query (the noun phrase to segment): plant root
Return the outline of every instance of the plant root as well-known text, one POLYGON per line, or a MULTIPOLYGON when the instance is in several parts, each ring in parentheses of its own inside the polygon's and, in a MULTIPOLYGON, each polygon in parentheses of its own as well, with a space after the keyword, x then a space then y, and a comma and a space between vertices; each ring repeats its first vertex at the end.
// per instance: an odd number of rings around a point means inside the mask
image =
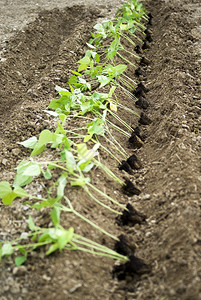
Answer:
POLYGON ((148 125, 152 123, 152 121, 146 114, 142 112, 140 116, 140 118, 138 122, 143 125, 148 125))
POLYGON ((116 218, 118 226, 133 226, 137 224, 142 224, 146 222, 146 216, 142 213, 138 211, 129 203, 128 203, 125 210, 124 210, 122 215, 121 215, 116 218))

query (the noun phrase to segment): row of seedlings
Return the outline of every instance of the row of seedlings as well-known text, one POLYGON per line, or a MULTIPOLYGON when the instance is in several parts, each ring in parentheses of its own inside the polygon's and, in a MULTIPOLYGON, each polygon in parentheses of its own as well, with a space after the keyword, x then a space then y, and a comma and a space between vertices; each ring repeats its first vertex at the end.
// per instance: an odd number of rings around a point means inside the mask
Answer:
MULTIPOLYGON (((0 257, 9 256, 17 252, 21 254, 15 257, 15 262, 18 267, 27 260, 28 254, 37 248, 43 246, 47 247, 46 255, 48 255, 59 249, 76 250, 86 251, 92 254, 107 256, 127 263, 131 261, 127 254, 122 254, 76 233, 73 227, 66 229, 61 225, 61 212, 72 213, 79 218, 115 241, 120 244, 122 238, 118 238, 102 228, 75 210, 66 192, 66 187, 80 187, 87 193, 90 198, 101 206, 120 216, 133 213, 129 207, 124 206, 91 183, 90 172, 95 167, 101 168, 105 173, 122 186, 124 192, 133 193, 131 189, 136 189, 130 181, 121 179, 100 161, 99 153, 100 149, 106 152, 119 163, 119 158, 115 154, 116 152, 124 158, 128 155, 125 150, 112 135, 111 129, 116 130, 128 138, 133 130, 130 125, 117 115, 118 107, 135 115, 135 112, 117 101, 116 91, 121 90, 134 101, 133 89, 138 90, 132 79, 126 75, 125 71, 129 65, 134 66, 133 62, 127 59, 123 54, 129 51, 123 45, 123 39, 135 47, 134 38, 143 43, 137 34, 145 35, 145 24, 148 20, 146 12, 138 1, 132 0, 123 4, 115 21, 106 21, 102 24, 94 25, 96 31, 87 45, 88 49, 79 63, 78 71, 73 71, 68 83, 68 89, 57 87, 59 98, 52 100, 46 112, 57 119, 57 129, 53 132, 47 129, 41 132, 38 138, 34 136, 25 141, 19 143, 23 146, 32 149, 29 160, 23 161, 16 168, 17 172, 12 187, 9 182, 4 181, 0 182, 0 196, 4 205, 11 205, 14 199, 21 197, 30 208, 41 210, 45 208, 49 209, 53 227, 43 228, 36 225, 30 214, 28 220, 29 231, 13 241, 1 241, 0 257), (41 176, 46 180, 50 181, 51 185, 48 189, 43 191, 43 196, 30 192, 32 183, 41 184, 41 176), (68 129, 69 120, 78 120, 84 126, 80 128, 68 129), (106 148, 100 140, 110 141, 111 148, 106 148), (115 64, 118 56, 126 64, 115 64), (110 120, 110 116, 120 123, 120 127, 110 120), (107 204, 99 199, 97 195, 107 200, 107 204), (111 203, 115 205, 115 209, 111 207, 111 203), (122 129, 122 124, 128 131, 122 129), (99 91, 104 88, 104 92, 99 91)), ((141 59, 136 53, 128 53, 137 60, 141 59)), ((126 162, 131 162, 132 158, 126 162)))

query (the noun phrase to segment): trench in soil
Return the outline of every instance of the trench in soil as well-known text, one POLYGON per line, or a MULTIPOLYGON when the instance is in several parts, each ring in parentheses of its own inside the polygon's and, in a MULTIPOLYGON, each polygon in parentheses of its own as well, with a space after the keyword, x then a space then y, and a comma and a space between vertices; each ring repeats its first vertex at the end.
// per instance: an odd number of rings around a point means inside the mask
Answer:
MULTIPOLYGON (((145 95, 151 106, 145 110, 139 109, 119 92, 119 99, 140 113, 144 111, 153 122, 148 125, 139 124, 136 117, 120 114, 134 127, 139 126, 142 135, 147 136, 141 149, 131 149, 128 140, 114 132, 115 136, 128 152, 128 156, 136 154, 143 166, 131 175, 122 170, 118 170, 118 164, 102 152, 103 161, 119 176, 131 179, 141 191, 140 195, 130 197, 123 195, 120 188, 99 170, 93 171, 92 180, 96 185, 123 204, 131 203, 138 211, 148 218, 139 224, 119 226, 113 214, 100 209, 80 190, 73 190, 70 194, 74 207, 106 230, 117 236, 124 233, 135 250, 136 255, 144 260, 151 268, 151 273, 147 271, 130 276, 121 281, 112 278, 114 263, 111 259, 100 258, 77 252, 63 252, 45 258, 43 250, 33 253, 26 264, 24 272, 15 274, 13 262, 9 259, 1 263, 1 294, 6 299, 54 299, 200 299, 200 196, 199 189, 200 183, 199 150, 200 82, 199 74, 198 40, 194 34, 199 18, 195 12, 199 7, 198 2, 180 7, 175 3, 150 1, 145 1, 146 6, 153 16, 153 24, 151 28, 153 41, 148 49, 141 54, 149 60, 149 66, 141 66, 146 75, 134 76, 134 69, 129 68, 129 75, 138 82, 142 82, 149 90, 145 95)), ((12 180, 14 173, 13 168, 29 153, 15 143, 39 134, 45 128, 51 129, 51 121, 42 110, 47 108, 50 100, 55 96, 54 89, 56 84, 64 86, 70 75, 69 70, 77 68, 75 62, 81 58, 85 51, 85 44, 89 38, 91 29, 96 20, 95 12, 76 6, 62 13, 57 10, 42 13, 38 19, 27 27, 24 33, 20 33, 11 40, 5 54, 6 61, 0 64, 1 79, 1 147, 0 151, 1 171, 1 180, 12 180), (76 17, 76 26, 73 21, 76 17)), ((21 234, 27 227, 26 220, 28 213, 22 203, 16 201, 12 207, 0 206, 2 239, 21 234)), ((98 232, 92 231, 90 226, 73 216, 62 217, 65 225, 71 224, 83 234, 114 249, 114 242, 98 232)), ((39 225, 47 226, 50 222, 49 214, 45 211, 34 215, 39 225)))

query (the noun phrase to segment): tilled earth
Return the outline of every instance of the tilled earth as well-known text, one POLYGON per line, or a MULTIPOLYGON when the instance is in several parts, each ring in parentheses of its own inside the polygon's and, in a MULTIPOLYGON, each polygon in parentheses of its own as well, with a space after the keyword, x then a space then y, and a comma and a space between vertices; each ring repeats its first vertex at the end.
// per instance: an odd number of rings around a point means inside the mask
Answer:
MULTIPOLYGON (((138 124, 138 118, 122 115, 133 127, 140 126, 141 133, 146 136, 143 147, 133 152, 128 143, 120 136, 115 136, 131 156, 135 152, 142 162, 142 168, 129 176, 141 190, 141 194, 131 197, 123 195, 116 184, 103 177, 103 173, 94 172, 92 180, 123 204, 130 203, 145 216, 147 220, 133 226, 119 226, 112 214, 91 205, 89 200, 79 191, 71 192, 77 209, 82 209, 87 217, 117 236, 123 233, 137 246, 136 256, 142 258, 149 267, 143 272, 137 272, 134 277, 127 276, 121 281, 111 275, 115 262, 106 258, 100 258, 77 252, 63 252, 45 258, 43 250, 34 252, 23 267, 16 268, 10 258, 1 262, 0 283, 0 300, 21 299, 119 299, 131 300, 138 299, 183 299, 196 300, 201 298, 201 229, 200 224, 201 210, 201 165, 200 161, 201 95, 201 6, 199 0, 157 0, 145 0, 144 5, 153 16, 152 33, 152 41, 141 55, 145 55, 149 63, 141 67, 146 74, 136 77, 134 68, 129 71, 134 80, 143 82, 148 89, 145 97, 151 105, 144 111, 152 121, 149 125, 138 124)), ((15 174, 14 167, 24 158, 28 157, 29 151, 23 149, 16 143, 39 133, 46 128, 51 129, 51 121, 43 111, 55 95, 55 85, 65 86, 70 74, 69 69, 76 69, 76 61, 82 57, 93 26, 102 18, 112 17, 120 1, 107 1, 107 8, 104 1, 99 2, 85 1, 86 7, 81 2, 71 1, 71 5, 67 7, 65 1, 56 1, 61 10, 57 9, 51 1, 30 1, 16 6, 12 1, 0 1, 2 5, 1 43, 0 82, 0 158, 1 180, 12 180, 15 174), (23 7, 24 19, 15 18, 20 7, 23 7), (9 15, 14 15, 12 29, 9 22, 9 15), (13 27, 23 30, 13 35, 13 27), (42 12, 36 17, 41 7, 49 10, 42 12), (31 23, 28 16, 37 19, 31 23), (25 20, 28 25, 24 28, 25 20)), ((18 236, 27 229, 26 219, 29 212, 22 202, 15 200, 13 206, 7 207, 0 205, 1 223, 0 238, 3 240, 18 236)), ((71 216, 68 221, 76 228, 80 228, 80 232, 110 247, 114 247, 114 243, 100 233, 91 232, 91 227, 71 216)), ((105 156, 105 163, 120 177, 125 175, 112 160, 105 156)), ((39 224, 48 225, 50 221, 45 210, 42 214, 36 212, 35 216, 39 224)), ((140 114, 143 109, 136 108, 133 104, 129 104, 140 114)), ((127 99, 121 98, 122 103, 127 104, 127 99)))

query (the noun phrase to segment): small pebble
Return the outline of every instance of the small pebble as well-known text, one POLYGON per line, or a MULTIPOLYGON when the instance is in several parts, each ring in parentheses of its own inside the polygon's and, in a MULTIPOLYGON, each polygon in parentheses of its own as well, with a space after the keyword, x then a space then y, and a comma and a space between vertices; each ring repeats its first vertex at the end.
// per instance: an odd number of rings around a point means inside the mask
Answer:
POLYGON ((4 158, 2 161, 2 164, 5 165, 7 164, 8 160, 4 158))
POLYGON ((69 290, 70 291, 68 292, 72 294, 73 293, 81 287, 83 286, 81 285, 83 284, 79 283, 78 284, 74 286, 74 287, 69 290))
POLYGON ((42 277, 44 280, 49 281, 51 280, 51 277, 47 276, 45 273, 42 277))
POLYGON ((151 195, 149 194, 145 194, 142 198, 145 200, 147 200, 151 198, 151 195))
POLYGON ((18 156, 20 153, 20 149, 16 148, 14 149, 12 149, 12 153, 16 156, 18 156))
POLYGON ((18 266, 20 267, 15 267, 13 270, 13 275, 20 276, 24 275, 27 271, 27 268, 24 266, 18 266))

